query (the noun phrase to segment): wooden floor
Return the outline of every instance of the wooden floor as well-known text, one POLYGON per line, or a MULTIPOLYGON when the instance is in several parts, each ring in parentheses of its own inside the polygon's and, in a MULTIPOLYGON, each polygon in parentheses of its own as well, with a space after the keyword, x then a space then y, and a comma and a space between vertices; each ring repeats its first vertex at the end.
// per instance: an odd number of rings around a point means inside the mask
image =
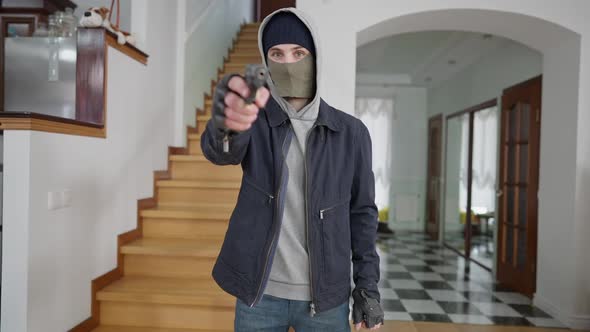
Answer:
MULTIPOLYGON (((485 325, 452 324, 446 323, 406 322, 396 321, 386 321, 384 326, 377 331, 384 332, 522 332, 569 332, 574 330, 554 328, 537 328, 533 327, 511 326, 485 325)), ((369 330, 361 330, 365 332, 369 330)))

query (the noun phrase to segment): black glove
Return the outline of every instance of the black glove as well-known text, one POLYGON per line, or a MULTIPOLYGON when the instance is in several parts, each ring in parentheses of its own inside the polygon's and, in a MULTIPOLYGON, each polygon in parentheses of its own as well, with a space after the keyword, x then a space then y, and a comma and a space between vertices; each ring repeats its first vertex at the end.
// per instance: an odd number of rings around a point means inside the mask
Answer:
POLYGON ((225 97, 227 93, 231 91, 243 98, 246 104, 250 104, 255 101, 256 93, 259 88, 266 86, 268 72, 264 66, 251 64, 246 66, 244 76, 235 73, 227 74, 217 83, 214 93, 212 108, 212 118, 214 122, 214 126, 219 130, 226 131, 225 120, 225 97), (229 82, 234 76, 238 76, 244 79, 250 91, 250 95, 245 98, 238 93, 231 90, 228 86, 229 82))
POLYGON ((231 90, 228 86, 229 81, 235 76, 241 76, 238 74, 226 74, 217 84, 214 93, 212 104, 212 111, 211 111, 214 127, 220 131, 224 131, 227 129, 225 125, 225 110, 226 106, 224 100, 227 93, 231 91, 231 90))
POLYGON ((359 289, 354 291, 352 295, 354 300, 352 318, 353 316, 353 323, 356 324, 360 323, 364 321, 367 328, 371 328, 378 324, 383 324, 384 318, 384 313, 379 303, 376 299, 370 298, 364 289, 359 289))

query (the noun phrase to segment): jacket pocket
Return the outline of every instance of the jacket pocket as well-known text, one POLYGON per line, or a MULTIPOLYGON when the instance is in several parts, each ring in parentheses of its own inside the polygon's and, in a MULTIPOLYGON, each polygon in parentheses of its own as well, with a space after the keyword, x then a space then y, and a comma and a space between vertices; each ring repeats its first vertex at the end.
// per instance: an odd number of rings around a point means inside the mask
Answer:
MULTIPOLYGON (((271 205, 275 197, 270 193, 263 189, 245 176, 244 176, 243 180, 244 184, 249 186, 256 191, 261 195, 257 200, 261 200, 261 202, 268 204, 266 205, 271 205)), ((251 199, 256 199, 255 196, 246 196, 251 199)))
POLYGON ((252 281, 256 279, 261 268, 261 255, 267 241, 272 224, 274 196, 249 179, 245 175, 243 179, 236 206, 231 216, 220 254, 220 259, 236 273, 252 281))
POLYGON ((351 251, 350 232, 350 211, 349 207, 350 197, 346 199, 333 204, 329 204, 319 210, 318 214, 322 236, 323 270, 322 283, 322 290, 326 291, 336 287, 340 287, 344 284, 350 282, 351 251))

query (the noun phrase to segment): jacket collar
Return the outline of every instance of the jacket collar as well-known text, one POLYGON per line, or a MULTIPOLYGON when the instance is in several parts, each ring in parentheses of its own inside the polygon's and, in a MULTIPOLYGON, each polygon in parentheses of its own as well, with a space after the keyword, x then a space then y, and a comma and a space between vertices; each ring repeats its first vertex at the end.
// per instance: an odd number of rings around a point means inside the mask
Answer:
POLYGON ((320 99, 320 104, 317 122, 318 125, 322 125, 327 127, 333 131, 340 131, 341 128, 339 119, 337 117, 335 110, 331 107, 322 99, 320 99))
MULTIPOLYGON (((340 121, 336 117, 335 111, 322 99, 320 99, 320 104, 318 116, 316 122, 319 125, 325 126, 334 131, 340 131, 340 121)), ((288 120, 288 115, 283 111, 275 100, 271 97, 269 99, 265 108, 270 126, 272 127, 276 127, 288 120)))

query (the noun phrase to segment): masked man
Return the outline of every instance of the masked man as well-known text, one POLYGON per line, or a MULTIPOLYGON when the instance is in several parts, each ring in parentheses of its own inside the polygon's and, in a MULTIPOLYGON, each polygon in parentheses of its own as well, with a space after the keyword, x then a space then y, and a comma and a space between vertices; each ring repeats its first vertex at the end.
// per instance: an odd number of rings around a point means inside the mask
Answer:
POLYGON ((223 78, 216 87, 211 120, 202 136, 201 146, 205 156, 217 165, 242 164, 243 177, 237 204, 232 214, 222 248, 213 270, 213 276, 220 287, 237 298, 235 331, 287 331, 290 326, 297 331, 350 331, 349 314, 351 263, 353 268, 354 291, 353 320, 357 328, 379 328, 383 320, 377 283, 379 279, 379 258, 375 249, 377 222, 377 209, 374 203, 374 176, 372 170, 371 140, 367 128, 357 119, 328 105, 320 96, 321 53, 318 40, 308 18, 298 9, 286 8, 277 11, 265 18, 259 29, 259 46, 263 61, 270 74, 267 84, 269 89, 259 88, 254 104, 247 105, 244 101, 251 93, 241 75, 231 74, 223 78))

